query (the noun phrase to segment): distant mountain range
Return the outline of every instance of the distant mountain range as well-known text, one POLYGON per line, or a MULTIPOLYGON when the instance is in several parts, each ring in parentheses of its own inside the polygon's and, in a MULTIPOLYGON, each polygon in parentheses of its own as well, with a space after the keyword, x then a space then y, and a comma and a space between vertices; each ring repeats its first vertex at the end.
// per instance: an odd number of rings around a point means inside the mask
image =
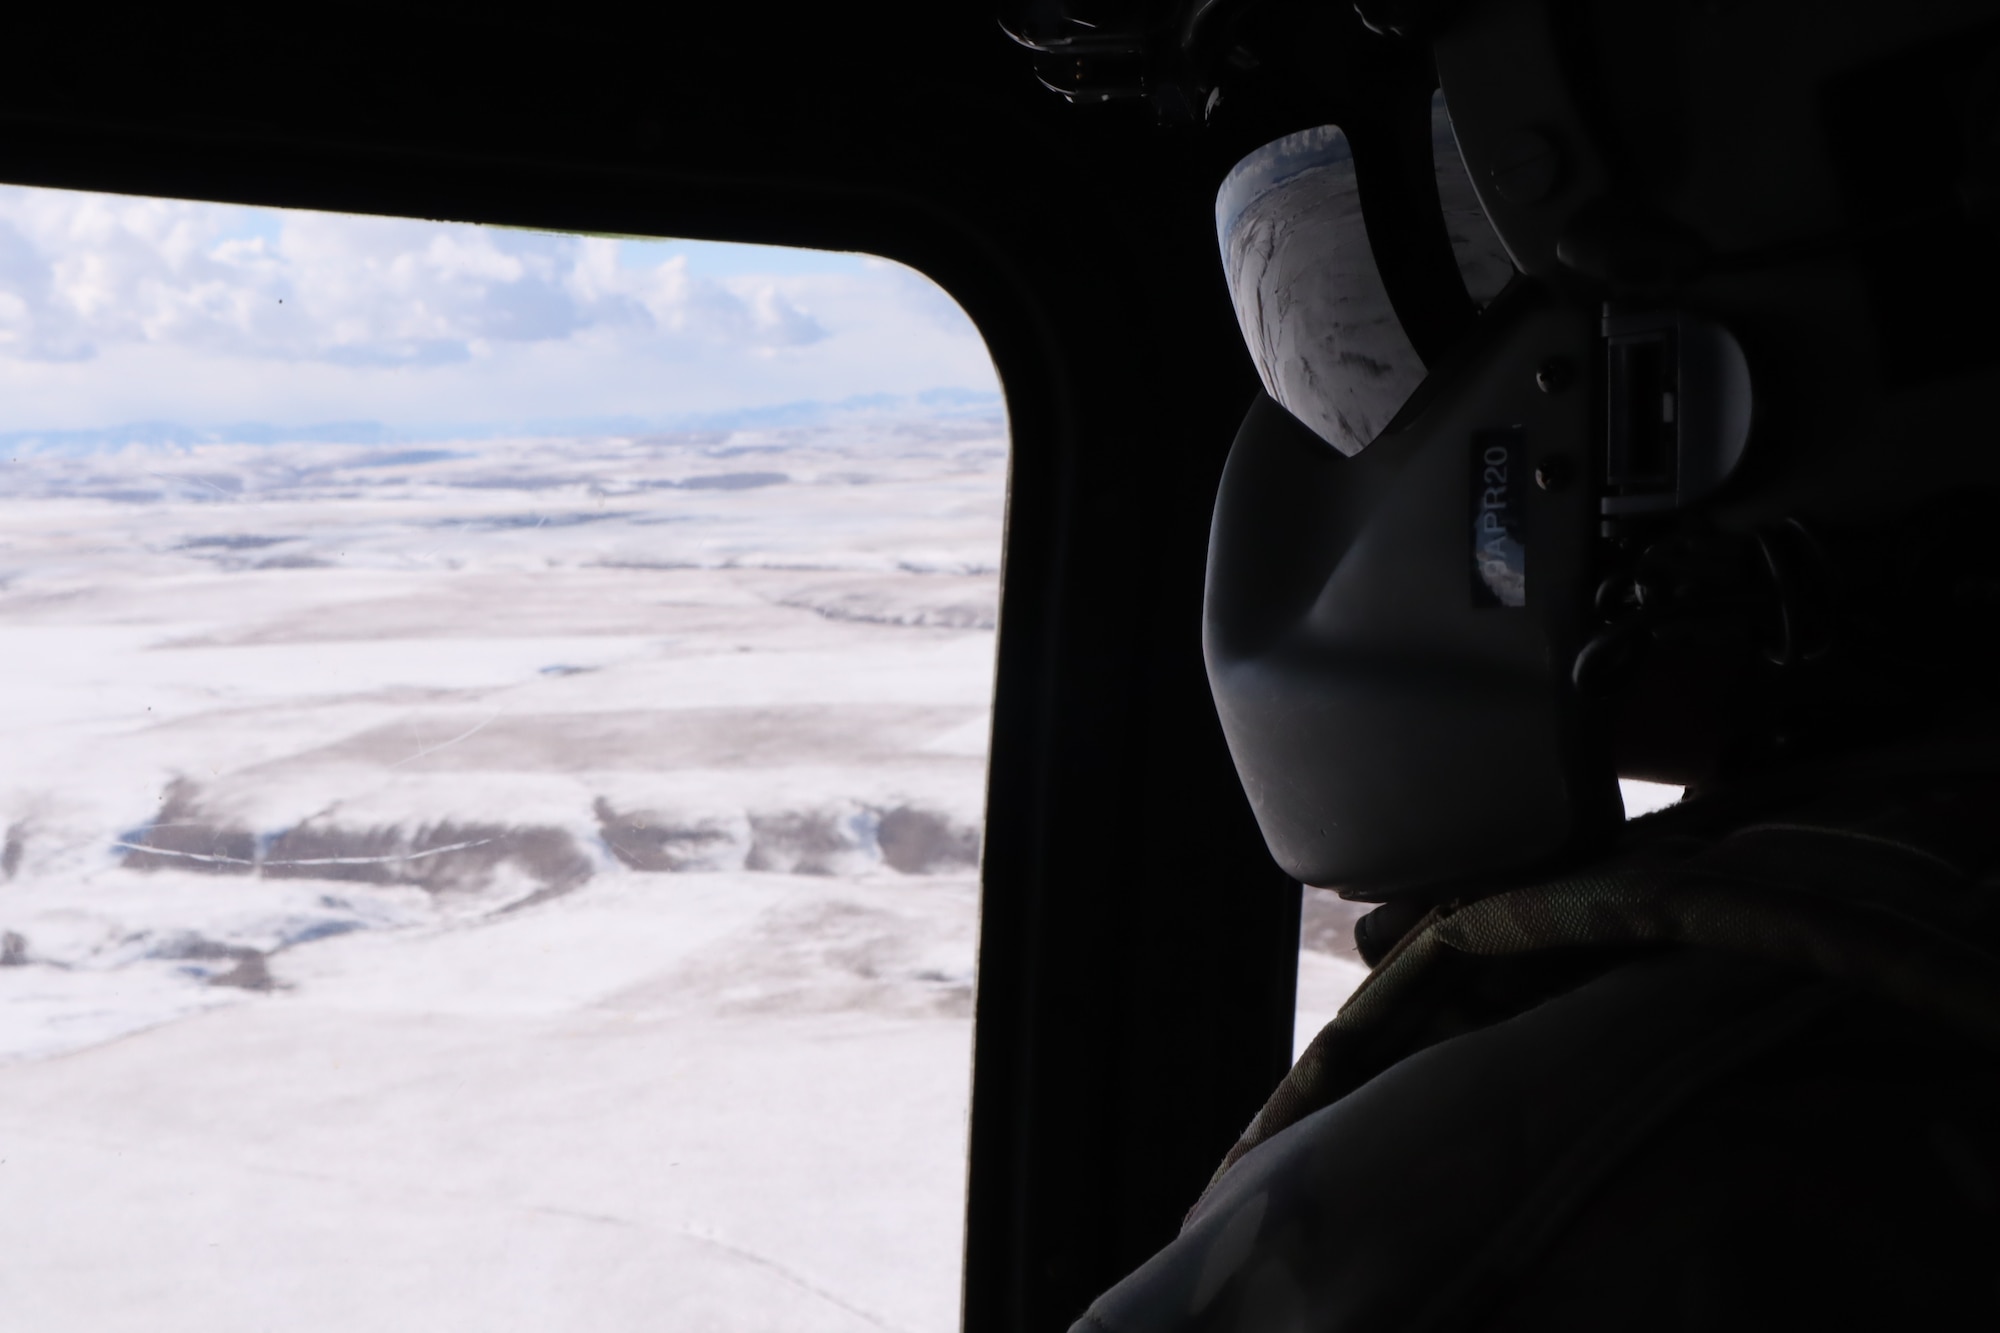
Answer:
POLYGON ((834 401, 810 401, 654 418, 630 416, 539 419, 511 422, 476 422, 398 426, 376 421, 344 421, 285 426, 253 421, 206 427, 163 421, 143 421, 102 428, 0 431, 0 459, 21 454, 89 454, 134 446, 168 448, 227 443, 238 444, 315 443, 377 445, 549 435, 621 435, 686 430, 712 431, 811 426, 855 416, 998 417, 1005 409, 1000 395, 990 391, 938 388, 911 395, 871 394, 834 401))

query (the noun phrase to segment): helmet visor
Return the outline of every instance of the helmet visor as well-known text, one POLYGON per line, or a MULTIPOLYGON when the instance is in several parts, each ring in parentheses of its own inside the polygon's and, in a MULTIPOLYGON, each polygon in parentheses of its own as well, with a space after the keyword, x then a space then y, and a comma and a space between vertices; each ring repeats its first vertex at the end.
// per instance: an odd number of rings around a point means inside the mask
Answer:
MULTIPOLYGON (((1249 351, 1267 393, 1334 448, 1352 456, 1378 436, 1423 380, 1426 368, 1398 319, 1367 239, 1351 147, 1339 127, 1325 126, 1285 136, 1247 155, 1226 177, 1215 203, 1218 240, 1232 301, 1249 351)), ((1481 208, 1461 160, 1441 95, 1432 99, 1432 134, 1439 200, 1461 278, 1476 305, 1490 302, 1514 271, 1481 208)))

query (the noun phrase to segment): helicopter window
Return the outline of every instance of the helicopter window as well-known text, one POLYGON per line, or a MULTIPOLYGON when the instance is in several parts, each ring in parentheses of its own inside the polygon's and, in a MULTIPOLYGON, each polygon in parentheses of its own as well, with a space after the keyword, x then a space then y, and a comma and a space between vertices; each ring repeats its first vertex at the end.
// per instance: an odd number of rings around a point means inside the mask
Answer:
POLYGON ((0 710, 0 1093, 8 1320, 18 1328, 949 1328, 957 1318, 979 848, 1007 437, 991 361, 964 313, 911 269, 863 256, 571 235, 0 187, 0 710))
POLYGON ((1469 172, 1465 167, 1441 91, 1432 96, 1432 146, 1437 184, 1447 230, 1462 279, 1473 302, 1482 308, 1491 302, 1514 276, 1516 270, 1475 191, 1469 172))
POLYGON ((1684 787, 1634 779, 1620 779, 1619 785, 1627 819, 1634 818, 1663 809, 1678 802, 1683 795, 1684 787))
POLYGON ((1308 887, 1303 890, 1294 1036, 1294 1056, 1300 1053, 1324 1025, 1332 1019, 1369 970, 1356 945, 1353 926, 1375 905, 1346 901, 1330 890, 1308 887))
MULTIPOLYGON (((1295 1008, 1294 1049, 1295 1058, 1342 1006, 1369 971, 1355 941, 1355 923, 1375 905, 1344 900, 1331 890, 1309 887, 1302 890, 1300 944, 1295 1008)), ((1627 819, 1665 809, 1682 798, 1682 787, 1623 778, 1619 783, 1627 819)))

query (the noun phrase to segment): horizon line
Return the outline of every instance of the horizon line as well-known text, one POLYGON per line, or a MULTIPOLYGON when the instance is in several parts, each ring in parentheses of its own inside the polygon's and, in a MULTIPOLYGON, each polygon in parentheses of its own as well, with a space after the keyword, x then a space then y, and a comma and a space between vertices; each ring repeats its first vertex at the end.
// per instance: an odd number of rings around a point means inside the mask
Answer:
POLYGON ((0 447, 40 452, 81 447, 173 446, 302 443, 373 445, 558 435, 608 436, 683 431, 707 431, 812 425, 832 415, 873 411, 923 411, 932 415, 978 415, 997 410, 1004 420, 1004 396, 995 390, 942 386, 909 394, 860 394, 837 400, 810 400, 654 417, 624 415, 399 425, 373 420, 325 421, 291 427, 253 421, 200 427, 169 420, 132 421, 104 427, 27 428, 0 432, 0 447))

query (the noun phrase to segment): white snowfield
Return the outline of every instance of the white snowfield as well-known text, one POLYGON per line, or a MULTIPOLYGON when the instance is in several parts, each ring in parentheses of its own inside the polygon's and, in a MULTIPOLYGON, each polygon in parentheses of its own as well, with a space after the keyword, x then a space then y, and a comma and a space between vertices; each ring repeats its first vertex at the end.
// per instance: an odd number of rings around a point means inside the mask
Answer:
POLYGON ((947 1330, 956 1324, 982 792, 1005 460, 1003 428, 989 416, 867 419, 765 434, 503 441, 420 449, 274 444, 19 458, 0 472, 0 876, 0 1324, 26 1330, 947 1330))
MULTIPOLYGON (((28 1330, 259 1333, 625 1330, 945 1333, 957 1323, 979 843, 1005 470, 1003 425, 991 416, 904 413, 764 433, 496 441, 418 449, 282 443, 19 457, 0 470, 0 1327, 28 1330)), ((1318 907, 1301 976, 1301 1036, 1310 1036, 1361 974, 1343 948, 1344 908, 1318 907)))
POLYGON ((478 923, 351 935, 279 956, 272 969, 286 987, 0 1075, 0 1235, 8 1327, 59 1330, 950 1329, 956 1317, 968 1061, 968 978, 975 896, 969 877, 834 881, 740 873, 611 876, 559 901, 478 923))

